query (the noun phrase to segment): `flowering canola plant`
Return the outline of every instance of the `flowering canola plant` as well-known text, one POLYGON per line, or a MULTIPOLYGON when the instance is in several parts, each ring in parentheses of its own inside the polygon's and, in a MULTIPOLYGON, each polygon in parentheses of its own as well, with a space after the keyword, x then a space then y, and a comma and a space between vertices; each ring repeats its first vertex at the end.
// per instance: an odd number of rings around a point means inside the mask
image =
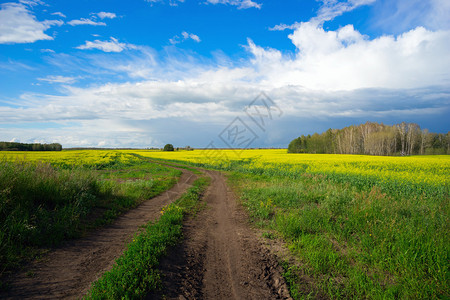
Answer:
POLYGON ((0 152, 0 159, 11 161, 19 161, 46 162, 61 166, 103 166, 118 163, 126 164, 139 159, 135 155, 151 158, 182 162, 196 166, 226 170, 232 170, 254 174, 262 174, 270 176, 282 176, 294 179, 305 174, 321 174, 334 181, 351 184, 361 188, 380 187, 383 191, 410 195, 449 196, 450 170, 450 156, 445 155, 437 156, 414 156, 400 157, 353 155, 321 154, 288 154, 286 149, 228 150, 211 149, 209 150, 179 151, 170 152, 166 151, 140 150, 80 150, 29 152, 12 151, 0 152))
POLYGON ((65 151, 10 151, 0 152, 0 159, 17 162, 24 161, 50 163, 54 165, 65 166, 94 166, 107 165, 118 162, 125 164, 134 161, 138 159, 130 153, 125 153, 119 150, 69 150, 65 151))
POLYGON ((138 151, 132 151, 142 156, 183 162, 195 165, 225 170, 237 170, 257 174, 286 176, 294 179, 304 174, 322 174, 338 182, 348 182, 362 188, 376 185, 388 192, 408 194, 420 194, 449 196, 450 170, 450 156, 445 155, 439 156, 414 156, 400 157, 357 155, 319 154, 288 154, 286 149, 230 150, 218 150, 175 151, 177 152, 138 151))

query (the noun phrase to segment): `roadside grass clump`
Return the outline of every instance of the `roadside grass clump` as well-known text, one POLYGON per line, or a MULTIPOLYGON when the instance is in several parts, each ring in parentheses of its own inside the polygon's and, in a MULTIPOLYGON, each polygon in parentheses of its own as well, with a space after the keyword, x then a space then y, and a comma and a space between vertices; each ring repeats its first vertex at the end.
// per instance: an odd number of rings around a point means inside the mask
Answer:
POLYGON ((210 181, 203 177, 196 180, 191 188, 179 199, 175 202, 164 207, 161 212, 161 216, 158 221, 148 223, 139 234, 134 237, 133 241, 128 244, 127 249, 122 256, 117 259, 111 270, 104 273, 101 278, 94 282, 85 299, 142 299, 151 291, 157 290, 161 288, 161 280, 158 268, 160 258, 165 254, 168 248, 179 242, 182 236, 182 223, 185 216, 190 213, 194 213, 198 206, 198 201, 210 181))
POLYGON ((300 265, 303 273, 295 272, 295 265, 285 265, 286 279, 291 285, 292 296, 296 299, 325 296, 330 298, 409 299, 428 299, 445 298, 449 296, 449 269, 450 237, 449 222, 450 202, 448 197, 434 198, 419 194, 414 197, 401 196, 384 193, 376 185, 370 190, 362 190, 349 183, 337 183, 321 175, 305 174, 294 181, 288 178, 245 174, 238 172, 232 172, 229 177, 230 183, 237 188, 241 195, 242 202, 255 224, 274 233, 285 242, 290 252, 300 265), (303 283, 308 281, 315 282, 305 289, 303 283))
MULTIPOLYGON (((0 160, 0 265, 1 289, 6 289, 6 278, 11 272, 44 252, 48 248, 58 245, 61 241, 81 236, 88 230, 111 222, 122 213, 155 196, 172 187, 181 175, 180 171, 143 160, 131 158, 100 170, 86 166, 61 164, 58 168, 52 163, 33 160, 0 160)), ((92 159, 105 151, 92 151, 85 154, 92 159)), ((123 156, 115 153, 107 157, 123 160, 123 156)), ((54 157, 56 165, 58 161, 58 155, 54 157)), ((66 161, 71 157, 64 155, 66 161)))
POLYGON ((0 161, 0 256, 1 274, 6 270, 17 265, 22 257, 27 253, 27 246, 35 246, 39 247, 56 245, 63 239, 71 238, 77 235, 81 219, 86 216, 95 203, 95 199, 102 196, 101 187, 95 174, 82 169, 76 168, 70 170, 59 170, 46 163, 30 164, 26 162, 19 162, 15 163, 0 161))

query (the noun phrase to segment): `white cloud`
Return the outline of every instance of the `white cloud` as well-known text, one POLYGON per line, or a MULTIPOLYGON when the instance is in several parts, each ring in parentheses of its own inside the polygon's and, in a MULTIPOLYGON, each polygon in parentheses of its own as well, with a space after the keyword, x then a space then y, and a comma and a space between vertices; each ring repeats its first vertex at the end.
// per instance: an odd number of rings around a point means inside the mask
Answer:
POLYGON ((44 78, 38 78, 39 81, 44 81, 50 83, 56 83, 71 84, 77 81, 77 78, 75 77, 70 77, 58 75, 56 76, 48 76, 44 78))
POLYGON ((55 53, 55 51, 51 49, 41 49, 41 52, 44 53, 55 53))
POLYGON ((47 20, 40 22, 36 18, 23 4, 12 3, 1 4, 0 17, 0 44, 11 43, 32 43, 39 40, 52 40, 54 38, 44 33, 46 30, 53 26, 59 26, 63 24, 63 22, 58 20, 47 20))
POLYGON ((323 3, 319 10, 317 16, 313 19, 319 22, 329 21, 347 12, 354 10, 360 6, 373 4, 377 0, 343 0, 345 1, 337 0, 319 0, 323 3))
POLYGON ((238 10, 239 9, 258 8, 259 10, 262 6, 262 4, 261 3, 257 3, 251 0, 206 0, 206 3, 213 4, 225 4, 229 5, 238 6, 238 10))
MULTIPOLYGON (((200 65, 195 60, 182 67, 184 71, 176 71, 182 61, 190 61, 184 58, 164 65, 149 56, 154 61, 149 67, 154 79, 133 83, 104 85, 85 89, 72 87, 67 88, 66 96, 42 96, 41 103, 48 103, 54 110, 43 109, 26 115, 45 115, 44 119, 52 119, 69 110, 73 119, 106 118, 122 118, 132 120, 145 120, 175 117, 199 119, 214 118, 224 119, 232 115, 262 90, 266 90, 287 111, 294 115, 303 109, 310 115, 354 114, 359 109, 358 115, 366 111, 407 110, 420 108, 413 95, 429 95, 437 92, 440 88, 433 90, 431 86, 450 87, 450 58, 446 51, 450 46, 450 31, 434 32, 421 28, 396 36, 385 36, 372 40, 362 35, 350 25, 335 31, 327 31, 310 23, 305 23, 289 37, 300 52, 295 56, 288 56, 275 49, 261 47, 249 40, 247 47, 253 58, 242 66, 225 66, 200 65), (402 94, 406 101, 397 108, 395 103, 389 103, 393 99, 402 99, 402 94), (398 91, 390 98, 381 95, 390 91, 398 91), (380 94, 379 99, 371 94, 380 94)), ((431 98, 430 103, 437 100, 431 98)))
POLYGON ((173 38, 169 39, 169 42, 174 45, 185 41, 189 39, 191 39, 196 42, 198 43, 202 41, 201 40, 197 35, 184 31, 181 33, 181 37, 177 35, 176 34, 173 38))
MULTIPOLYGON (((345 13, 353 10, 361 6, 374 4, 376 0, 343 0, 345 1, 337 0, 316 0, 322 3, 318 11, 317 15, 308 22, 313 23, 318 26, 322 24, 327 21, 330 21, 339 16, 345 13)), ((296 22, 290 25, 285 24, 281 24, 273 26, 268 30, 275 31, 283 31, 287 29, 293 30, 299 28, 303 22, 296 22)))
MULTIPOLYGON (((450 57, 446 49, 450 49, 450 31, 429 31, 421 27, 397 36, 384 36, 371 40, 361 34, 350 25, 344 27, 336 31, 326 31, 322 27, 310 22, 301 24, 289 37, 297 48, 298 52, 294 58, 282 57, 275 62, 264 63, 264 59, 257 60, 259 69, 265 69, 264 76, 268 82, 275 83, 280 86, 291 84, 304 86, 311 89, 336 90, 348 90, 364 88, 410 88, 422 86, 449 84, 450 80, 450 57)), ((253 46, 251 50, 255 57, 266 56, 274 57, 273 50, 269 51, 253 46)))
POLYGON ((418 26, 423 26, 428 29, 435 30, 450 29, 450 1, 444 0, 430 0, 426 1, 416 0, 380 0, 375 3, 373 11, 372 17, 369 21, 372 26, 376 28, 380 28, 385 32, 397 34, 414 28, 418 26))
POLYGON ((275 26, 269 28, 270 31, 283 31, 287 29, 288 29, 292 30, 297 28, 301 26, 301 22, 295 22, 295 23, 290 25, 284 24, 275 25, 275 26))
POLYGON ((178 6, 179 3, 182 3, 186 0, 146 0, 144 1, 148 2, 152 4, 157 3, 164 3, 168 2, 170 6, 178 6))
POLYGON ((108 18, 109 19, 113 19, 117 17, 115 13, 107 12, 100 12, 95 14, 97 15, 97 16, 102 19, 108 18))
POLYGON ((90 13, 91 17, 89 19, 85 18, 82 18, 78 20, 71 20, 68 24, 73 26, 82 25, 102 26, 106 26, 106 23, 99 21, 97 21, 99 17, 101 20, 106 19, 113 19, 117 17, 118 16, 114 13, 108 12, 101 12, 97 13, 90 13))
POLYGON ((62 17, 62 18, 66 18, 66 15, 62 14, 64 13, 59 12, 55 12, 53 13, 52 14, 52 15, 56 15, 62 17))
POLYGON ((33 67, 15 60, 10 59, 9 58, 7 62, 1 62, 0 60, 0 70, 2 70, 2 69, 16 72, 20 70, 28 70, 33 71, 37 70, 33 67))
POLYGON ((30 6, 42 5, 46 5, 45 4, 43 1, 39 0, 19 0, 19 3, 30 6))
POLYGON ((122 52, 123 50, 130 49, 136 49, 136 46, 132 44, 122 43, 119 42, 116 38, 112 37, 110 41, 102 41, 98 40, 90 41, 86 41, 84 45, 81 45, 75 48, 83 50, 92 49, 97 49, 106 52, 122 52))
POLYGON ((82 25, 102 26, 106 26, 106 23, 102 22, 98 22, 91 19, 82 18, 78 20, 72 20, 68 22, 68 24, 73 26, 82 25))
MULTIPOLYGON (((398 36, 384 36, 371 40, 357 31, 350 25, 335 31, 327 31, 310 23, 303 23, 290 37, 299 52, 294 56, 283 55, 278 49, 262 48, 249 40, 246 48, 252 56, 251 60, 241 66, 199 65, 198 61, 183 57, 178 61, 171 61, 163 65, 150 54, 146 60, 153 60, 145 76, 153 75, 154 79, 134 83, 118 84, 112 83, 89 88, 68 87, 65 96, 43 96, 24 95, 23 100, 35 99, 31 103, 44 103, 40 106, 12 113, 3 112, 0 117, 10 121, 31 116, 45 120, 63 119, 70 120, 104 119, 147 120, 170 118, 187 118, 193 121, 224 120, 234 115, 262 90, 267 91, 289 115, 313 116, 318 115, 368 115, 376 111, 382 112, 388 110, 410 112, 423 106, 430 111, 440 110, 442 106, 430 107, 437 103, 435 99, 427 100, 423 97, 437 92, 441 88, 431 89, 430 86, 450 87, 450 58, 446 51, 450 46, 450 31, 431 32, 421 27, 398 36), (382 92, 395 91, 393 97, 385 97, 382 92), (406 100, 400 104, 391 103, 392 99, 402 99, 406 100), (179 69, 183 61, 188 61, 187 65, 179 69), (416 99, 424 99, 422 104, 416 99)), ((113 51, 121 51, 128 46, 112 38, 114 46, 99 44, 92 48, 113 51)), ((127 65, 106 61, 103 64, 126 69, 127 65)), ((129 71, 144 62, 145 60, 128 65, 129 71)), ((437 97, 448 101, 448 91, 437 97)))

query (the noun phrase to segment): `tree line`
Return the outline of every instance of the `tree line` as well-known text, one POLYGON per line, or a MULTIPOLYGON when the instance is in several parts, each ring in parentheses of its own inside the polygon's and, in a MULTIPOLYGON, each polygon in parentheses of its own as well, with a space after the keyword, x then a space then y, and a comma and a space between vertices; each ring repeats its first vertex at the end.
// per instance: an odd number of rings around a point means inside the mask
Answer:
POLYGON ((61 151, 62 149, 62 145, 58 143, 45 144, 37 143, 30 143, 32 144, 13 142, 0 142, 0 151, 61 151))
POLYGON ((315 133, 312 135, 303 135, 291 141, 288 147, 288 153, 311 153, 344 154, 386 155, 427 155, 450 154, 450 131, 445 134, 439 133, 432 133, 425 129, 422 130, 418 124, 414 123, 407 123, 403 122, 395 125, 385 125, 381 123, 373 122, 367 122, 364 124, 354 125, 340 129, 329 129, 321 134, 315 133))

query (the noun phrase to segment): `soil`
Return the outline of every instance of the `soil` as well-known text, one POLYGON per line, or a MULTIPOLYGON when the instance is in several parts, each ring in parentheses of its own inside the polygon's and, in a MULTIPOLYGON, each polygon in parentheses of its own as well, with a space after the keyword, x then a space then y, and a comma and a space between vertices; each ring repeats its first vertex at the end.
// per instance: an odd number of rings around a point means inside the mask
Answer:
POLYGON ((136 208, 127 212, 117 219, 113 224, 94 231, 84 238, 69 241, 60 247, 51 251, 41 260, 25 268, 26 270, 14 276, 11 281, 11 287, 6 294, 0 294, 0 299, 77 299, 82 297, 88 290, 92 282, 99 278, 103 273, 111 268, 116 258, 120 256, 125 249, 126 244, 130 242, 134 235, 142 225, 158 218, 162 207, 176 200, 193 182, 198 177, 188 170, 182 170, 182 174, 177 184, 169 190, 143 203, 136 208))
POLYGON ((181 245, 173 249, 162 262, 160 267, 164 277, 164 287, 162 291, 148 295, 147 299, 291 299, 284 279, 281 275, 282 270, 275 257, 262 244, 256 232, 248 223, 248 218, 241 206, 237 203, 234 194, 227 188, 224 177, 221 173, 214 171, 205 171, 212 180, 210 187, 204 197, 207 207, 196 216, 188 221, 184 227, 184 240, 181 245))
MULTIPOLYGON (((285 282, 281 274, 282 270, 275 257, 262 243, 257 233, 248 222, 248 217, 238 203, 233 193, 227 186, 223 174, 215 171, 204 171, 213 180, 203 198, 206 207, 195 216, 187 220, 184 227, 184 239, 182 243, 171 250, 166 258, 162 260, 160 268, 163 275, 163 291, 147 295, 148 299, 291 299, 285 282)), ((141 225, 157 218, 162 207, 178 198, 195 179, 195 175, 183 169, 183 174, 178 185, 163 194, 148 201, 119 218, 114 224, 91 233, 88 237, 68 242, 63 246, 49 253, 45 259, 34 264, 28 268, 28 272, 17 275, 14 279, 11 289, 6 296, 0 294, 0 298, 13 299, 68 299, 81 298, 87 291, 91 284, 105 271, 110 269, 115 259, 123 253, 126 245, 141 225)))

